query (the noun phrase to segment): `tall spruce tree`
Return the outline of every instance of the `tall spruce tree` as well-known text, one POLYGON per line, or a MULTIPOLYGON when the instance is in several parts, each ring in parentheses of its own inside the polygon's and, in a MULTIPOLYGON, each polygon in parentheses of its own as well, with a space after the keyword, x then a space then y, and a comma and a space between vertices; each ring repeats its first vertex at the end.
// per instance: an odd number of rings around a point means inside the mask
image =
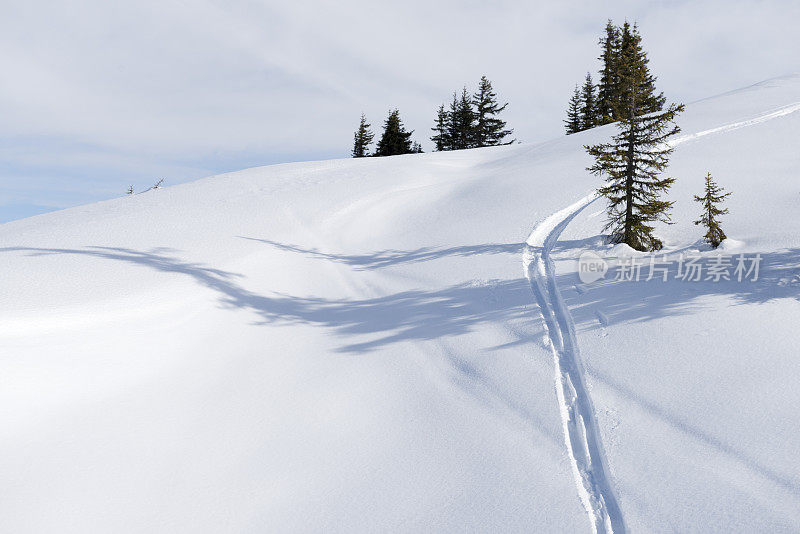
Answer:
POLYGON ((597 116, 597 109, 595 98, 595 88, 590 73, 587 73, 585 81, 581 91, 580 124, 580 130, 587 130, 599 124, 597 116))
POLYGON ((716 207, 721 203, 732 193, 723 193, 724 189, 717 184, 713 179, 709 172, 705 178, 704 196, 694 196, 694 200, 702 204, 703 208, 703 212, 699 220, 693 222, 696 225, 701 225, 707 230, 704 236, 706 240, 713 248, 717 248, 723 240, 727 237, 720 225, 719 216, 724 215, 728 213, 728 209, 721 209, 716 207))
POLYGON ((473 138, 473 146, 480 147, 511 144, 515 140, 503 141, 513 133, 513 129, 506 129, 506 122, 498 118, 498 114, 504 110, 508 104, 499 105, 490 81, 483 75, 480 80, 478 90, 472 97, 472 103, 475 107, 475 124, 473 138))
POLYGON ((641 78, 637 83, 649 90, 639 90, 638 103, 642 113, 653 113, 662 111, 666 99, 662 92, 656 93, 655 88, 656 77, 650 74, 648 65, 649 61, 641 46, 641 38, 636 23, 632 26, 626 21, 620 31, 620 47, 617 67, 618 85, 615 97, 612 103, 615 109, 615 115, 623 116, 630 100, 630 91, 639 89, 624 81, 630 78, 631 67, 641 65, 640 73, 641 78))
POLYGON ((664 111, 654 113, 653 107, 664 103, 662 94, 656 94, 655 79, 649 72, 647 56, 641 45, 641 39, 635 26, 632 31, 626 22, 623 32, 622 54, 618 57, 619 91, 620 98, 614 103, 614 112, 618 119, 619 133, 612 138, 612 142, 585 147, 596 162, 587 170, 605 177, 607 185, 598 190, 610 201, 607 210, 609 219, 605 229, 611 231, 613 241, 625 243, 637 250, 659 250, 663 245, 652 233, 654 227, 650 224, 657 221, 670 223, 668 212, 673 203, 660 198, 674 182, 674 178, 664 178, 659 176, 666 167, 672 150, 667 143, 667 139, 681 130, 673 122, 676 115, 683 110, 683 105, 672 104, 664 111))
POLYGON ((621 45, 621 33, 619 28, 614 25, 612 21, 608 19, 604 35, 599 42, 603 51, 598 59, 602 62, 597 91, 597 103, 596 110, 598 121, 598 125, 607 124, 615 121, 615 103, 618 99, 617 94, 619 84, 618 67, 621 45))
POLYGON ((352 152, 352 157, 356 158, 361 157, 365 157, 369 155, 369 145, 373 142, 374 135, 369 128, 371 125, 367 123, 365 115, 362 113, 359 126, 354 135, 354 144, 352 152))
POLYGON ((577 83, 573 94, 569 102, 567 112, 567 119, 564 121, 567 135, 569 135, 581 131, 581 93, 577 83))
POLYGON ((384 131, 376 147, 375 156, 388 156, 412 153, 414 149, 412 145, 411 136, 414 130, 407 132, 405 129, 397 109, 391 111, 384 124, 384 131))
POLYGON ((445 108, 444 104, 442 104, 437 111, 437 117, 435 126, 431 129, 436 133, 431 138, 435 145, 435 150, 438 151, 451 150, 451 144, 449 128, 450 118, 448 111, 445 108))
POLYGON ((457 93, 453 91, 452 100, 449 105, 449 108, 447 112, 447 133, 446 138, 448 143, 446 150, 457 150, 457 140, 459 137, 459 127, 457 122, 457 118, 459 109, 459 101, 457 93))
POLYGON ((448 134, 450 138, 451 149, 455 150, 471 148, 474 146, 475 116, 470 97, 465 86, 459 98, 455 92, 453 95, 453 101, 450 106, 450 122, 448 130, 448 134))

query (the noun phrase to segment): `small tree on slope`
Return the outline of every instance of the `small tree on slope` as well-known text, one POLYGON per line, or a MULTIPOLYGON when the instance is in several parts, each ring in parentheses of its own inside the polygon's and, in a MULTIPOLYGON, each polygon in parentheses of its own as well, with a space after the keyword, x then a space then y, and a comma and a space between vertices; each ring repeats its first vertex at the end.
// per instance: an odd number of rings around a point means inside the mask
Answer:
POLYGON ((716 206, 724 201, 731 193, 723 193, 724 189, 717 185, 709 172, 705 178, 705 191, 704 196, 694 196, 695 201, 700 202, 703 207, 703 213, 700 219, 694 222, 695 225, 702 225, 707 231, 704 237, 713 248, 717 248, 723 240, 727 237, 720 226, 719 216, 724 215, 728 213, 728 209, 720 209, 716 206))
POLYGON ((663 178, 658 175, 666 168, 672 150, 667 143, 668 138, 681 131, 673 122, 676 115, 683 110, 683 105, 672 104, 663 112, 653 112, 653 106, 663 106, 663 96, 655 93, 655 79, 649 72, 647 57, 641 46, 641 39, 637 30, 626 23, 622 32, 619 62, 619 100, 615 105, 615 112, 619 119, 619 133, 612 138, 612 142, 586 147, 596 162, 587 170, 598 175, 605 175, 607 185, 598 190, 610 201, 607 210, 609 219, 604 229, 611 230, 612 242, 623 242, 640 251, 661 249, 663 245, 652 233, 654 228, 651 223, 657 221, 671 223, 668 212, 673 203, 659 198, 674 183, 674 178, 663 178))
POLYGON ((496 117, 506 108, 508 104, 499 105, 490 81, 483 75, 480 80, 478 91, 472 96, 472 103, 475 107, 475 122, 473 145, 479 147, 512 144, 514 140, 504 142, 505 138, 513 133, 513 129, 506 129, 506 122, 496 117))
POLYGON ((406 132, 397 109, 391 111, 384 124, 384 130, 381 138, 376 146, 375 156, 387 156, 413 153, 413 148, 411 138, 413 131, 406 132))
POLYGON ((564 122, 566 130, 566 134, 569 135, 581 131, 581 118, 580 114, 581 98, 580 90, 577 84, 576 85, 573 94, 569 102, 567 112, 567 118, 564 122))
POLYGON ((371 124, 367 123, 365 115, 362 113, 359 126, 354 135, 354 144, 352 152, 352 157, 356 158, 369 156, 369 145, 373 142, 374 134, 369 130, 371 124))

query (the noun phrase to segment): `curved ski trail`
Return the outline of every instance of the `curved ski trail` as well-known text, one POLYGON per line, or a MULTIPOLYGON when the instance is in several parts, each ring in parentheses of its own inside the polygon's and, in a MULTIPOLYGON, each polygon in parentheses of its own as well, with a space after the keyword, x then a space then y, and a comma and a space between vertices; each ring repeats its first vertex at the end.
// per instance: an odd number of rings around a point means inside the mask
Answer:
POLYGON ((621 533, 625 531, 623 519, 612 488, 609 481, 607 465, 592 404, 583 380, 583 371, 579 356, 573 320, 562 298, 557 285, 554 265, 549 255, 560 235, 572 219, 583 209, 599 197, 593 193, 566 208, 552 215, 537 225, 526 242, 524 257, 525 272, 540 308, 555 359, 556 386, 566 444, 581 500, 591 520, 593 533, 621 533))
MULTIPOLYGON (((583 379, 584 373, 579 353, 573 319, 558 289, 554 264, 550 256, 553 247, 568 224, 585 208, 600 197, 596 191, 569 206, 551 215, 536 225, 527 240, 523 257, 524 270, 541 311, 555 361, 556 385, 566 445, 580 497, 590 519, 593 533, 625 533, 625 523, 608 475, 608 466, 592 404, 583 379)), ((711 134, 721 133, 757 124, 800 111, 800 101, 752 118, 728 124, 675 138, 667 143, 671 147, 711 134)))

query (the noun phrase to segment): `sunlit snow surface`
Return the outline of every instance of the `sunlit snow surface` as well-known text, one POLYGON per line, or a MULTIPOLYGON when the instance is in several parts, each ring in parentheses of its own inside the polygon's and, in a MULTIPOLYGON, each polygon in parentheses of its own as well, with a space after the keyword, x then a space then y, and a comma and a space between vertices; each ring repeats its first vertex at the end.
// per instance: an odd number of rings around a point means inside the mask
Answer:
MULTIPOLYGON (((550 337, 523 267, 525 242, 538 222, 578 201, 603 182, 584 171, 590 162, 582 146, 606 139, 616 130, 610 126, 540 144, 388 158, 315 162, 257 168, 0 225, 0 532, 332 532, 385 531, 590 532, 590 525, 565 441, 550 337)), ((689 105, 680 120, 685 139, 672 156, 674 225, 658 227, 668 254, 717 255, 699 245, 698 205, 692 201, 708 171, 730 192, 723 254, 762 254, 762 270, 758 282, 620 282, 610 276, 588 285, 579 283, 575 259, 588 248, 605 257, 620 253, 601 239, 603 199, 578 213, 552 246, 553 276, 574 329, 584 380, 607 464, 608 483, 629 532, 795 532, 800 530, 800 334, 800 77, 786 77, 689 105)))

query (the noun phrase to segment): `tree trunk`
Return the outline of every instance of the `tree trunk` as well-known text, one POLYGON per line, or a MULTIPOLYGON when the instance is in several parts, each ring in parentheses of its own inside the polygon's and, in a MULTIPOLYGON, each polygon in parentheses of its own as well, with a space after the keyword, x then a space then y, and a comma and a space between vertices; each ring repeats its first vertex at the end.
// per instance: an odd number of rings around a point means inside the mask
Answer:
POLYGON ((633 219, 633 193, 635 172, 634 159, 634 127, 633 118, 631 115, 631 120, 629 132, 627 155, 626 181, 625 190, 626 208, 624 228, 624 242, 633 248, 637 248, 633 240, 633 231, 632 227, 633 219))

